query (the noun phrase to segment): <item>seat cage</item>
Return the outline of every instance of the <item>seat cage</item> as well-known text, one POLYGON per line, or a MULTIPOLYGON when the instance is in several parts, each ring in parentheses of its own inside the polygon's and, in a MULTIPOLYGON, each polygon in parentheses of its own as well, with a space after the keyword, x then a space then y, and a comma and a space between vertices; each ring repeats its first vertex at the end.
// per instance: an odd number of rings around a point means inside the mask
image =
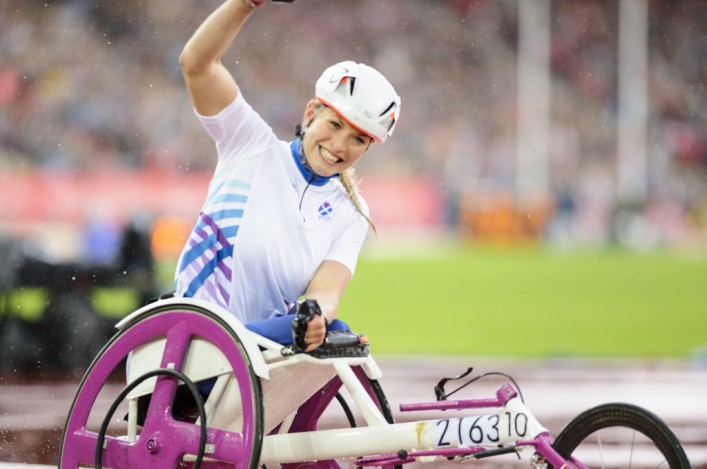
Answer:
MULTIPOLYGON (((380 369, 370 355, 365 356, 321 358, 305 353, 292 354, 289 348, 249 330, 228 311, 211 303, 191 298, 168 298, 146 306, 136 311, 117 324, 117 328, 124 329, 138 323, 142 316, 152 314, 156 306, 177 310, 182 306, 190 305, 205 309, 214 314, 234 332, 240 341, 255 373, 261 380, 265 413, 264 429, 266 434, 277 427, 282 431, 288 429, 298 408, 337 375, 352 396, 367 422, 374 424, 387 423, 377 406, 371 402, 368 391, 351 367, 360 367, 368 379, 375 380, 382 376, 380 369)), ((229 431, 241 424, 237 416, 241 398, 229 383, 231 378, 228 360, 215 345, 199 337, 193 337, 181 371, 195 383, 217 377, 217 383, 207 404, 207 420, 211 426, 229 431)), ((160 338, 146 343, 134 350, 128 360, 127 379, 128 384, 144 374, 159 367, 165 351, 166 338, 160 338)), ((143 382, 127 395, 129 401, 152 393, 157 379, 153 377, 143 382)))

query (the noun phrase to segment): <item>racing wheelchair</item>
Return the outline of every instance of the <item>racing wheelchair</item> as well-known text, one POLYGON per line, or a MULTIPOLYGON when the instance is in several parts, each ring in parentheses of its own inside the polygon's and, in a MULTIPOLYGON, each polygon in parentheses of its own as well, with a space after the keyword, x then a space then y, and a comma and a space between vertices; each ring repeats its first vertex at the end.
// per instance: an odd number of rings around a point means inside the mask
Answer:
POLYGON ((215 469, 379 467, 396 468, 414 462, 435 466, 449 461, 468 462, 499 455, 528 453, 532 468, 648 467, 690 468, 689 462, 678 438, 662 420, 651 412, 631 404, 615 403, 596 406, 577 416, 554 438, 527 408, 512 377, 489 398, 450 399, 444 385, 465 375, 442 379, 436 388, 437 401, 401 405, 400 412, 454 411, 456 416, 396 423, 378 379, 383 375, 370 353, 364 336, 354 334, 341 343, 332 335, 320 353, 305 353, 250 331, 230 313, 215 305, 194 299, 171 298, 150 303, 119 322, 118 331, 95 358, 79 384, 64 427, 59 454, 60 469, 84 467, 109 468, 206 468, 215 469), (318 429, 319 422, 326 409, 339 400, 349 420, 344 428, 318 429), (357 427, 350 408, 340 399, 342 387, 366 423, 357 427), (494 409, 480 415, 477 409, 494 409), (113 402, 104 414, 107 402, 113 402))

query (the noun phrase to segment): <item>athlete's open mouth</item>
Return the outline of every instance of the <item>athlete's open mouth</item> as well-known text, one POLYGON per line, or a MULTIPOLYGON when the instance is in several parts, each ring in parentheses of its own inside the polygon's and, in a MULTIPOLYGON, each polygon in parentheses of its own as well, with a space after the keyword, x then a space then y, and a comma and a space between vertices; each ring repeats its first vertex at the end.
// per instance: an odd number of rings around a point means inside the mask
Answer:
POLYGON ((325 148, 324 147, 320 147, 320 153, 324 160, 331 163, 332 164, 336 164, 342 161, 342 159, 338 157, 325 148))

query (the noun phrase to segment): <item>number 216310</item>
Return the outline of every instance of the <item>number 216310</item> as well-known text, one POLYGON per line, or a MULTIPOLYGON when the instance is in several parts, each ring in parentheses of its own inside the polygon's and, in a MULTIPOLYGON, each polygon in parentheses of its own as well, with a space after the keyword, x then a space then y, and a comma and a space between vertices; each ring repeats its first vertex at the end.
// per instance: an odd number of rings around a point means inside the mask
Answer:
POLYGON ((437 447, 476 446, 496 445, 511 442, 526 435, 528 430, 528 417, 523 413, 504 412, 499 414, 466 417, 438 420, 435 424, 433 430, 433 439, 437 447))

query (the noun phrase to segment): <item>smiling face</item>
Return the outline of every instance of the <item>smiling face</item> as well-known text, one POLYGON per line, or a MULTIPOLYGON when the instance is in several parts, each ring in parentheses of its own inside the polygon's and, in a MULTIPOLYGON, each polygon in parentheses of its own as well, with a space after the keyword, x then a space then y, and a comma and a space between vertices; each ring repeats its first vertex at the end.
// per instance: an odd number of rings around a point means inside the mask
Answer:
POLYGON ((315 174, 326 177, 340 173, 352 166, 365 152, 372 141, 371 137, 348 124, 345 120, 330 108, 319 104, 315 101, 310 101, 305 111, 304 120, 307 125, 303 140, 303 148, 306 160, 315 174))

